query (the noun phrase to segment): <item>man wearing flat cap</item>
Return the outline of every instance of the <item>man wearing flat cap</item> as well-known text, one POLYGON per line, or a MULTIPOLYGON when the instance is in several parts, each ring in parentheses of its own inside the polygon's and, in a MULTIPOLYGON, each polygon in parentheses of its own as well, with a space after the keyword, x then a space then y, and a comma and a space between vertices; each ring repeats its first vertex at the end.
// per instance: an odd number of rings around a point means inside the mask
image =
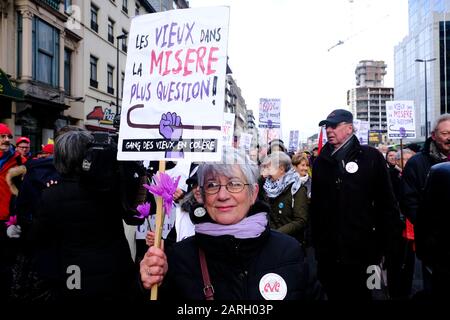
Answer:
POLYGON ((318 274, 329 300, 372 300, 372 289, 379 289, 380 282, 373 270, 380 264, 388 249, 388 245, 395 234, 401 230, 398 224, 399 213, 385 162, 381 154, 374 148, 360 144, 354 133, 352 114, 348 110, 338 109, 331 112, 326 119, 320 122, 318 126, 325 126, 328 141, 322 149, 313 166, 311 202, 311 221, 313 241, 318 263, 318 274))

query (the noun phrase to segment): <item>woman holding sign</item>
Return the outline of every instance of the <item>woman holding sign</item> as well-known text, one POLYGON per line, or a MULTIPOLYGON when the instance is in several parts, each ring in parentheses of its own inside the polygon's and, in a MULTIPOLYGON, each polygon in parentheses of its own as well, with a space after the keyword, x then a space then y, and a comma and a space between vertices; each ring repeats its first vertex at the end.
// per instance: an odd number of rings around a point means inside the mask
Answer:
POLYGON ((233 164, 201 164, 198 170, 198 180, 201 190, 204 204, 195 207, 191 214, 191 218, 195 225, 195 235, 175 244, 167 256, 162 250, 155 247, 149 249, 140 265, 141 279, 145 288, 150 289, 152 285, 162 283, 161 298, 165 297, 194 300, 246 300, 262 300, 301 299, 304 295, 304 287, 302 263, 303 255, 300 244, 294 239, 278 232, 270 230, 268 223, 268 207, 256 201, 258 190, 257 178, 258 170, 255 165, 246 163, 243 157, 233 150, 230 159, 234 159, 233 164))

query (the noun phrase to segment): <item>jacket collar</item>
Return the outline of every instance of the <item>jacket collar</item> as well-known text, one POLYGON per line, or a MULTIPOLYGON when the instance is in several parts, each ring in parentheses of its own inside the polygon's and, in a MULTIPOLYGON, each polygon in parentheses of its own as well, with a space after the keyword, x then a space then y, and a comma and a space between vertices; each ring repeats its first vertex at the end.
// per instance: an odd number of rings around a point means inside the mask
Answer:
MULTIPOLYGON (((269 222, 264 232, 258 238, 241 239, 237 239, 230 235, 218 236, 211 236, 199 233, 195 234, 195 241, 198 246, 204 250, 206 255, 225 262, 233 264, 240 263, 244 263, 244 264, 257 254, 268 238, 270 233, 269 222)), ((265 212, 269 213, 270 208, 264 202, 257 201, 249 210, 248 217, 259 212, 265 212)))
POLYGON ((337 162, 337 156, 345 162, 348 162, 348 160, 354 159, 361 150, 361 146, 359 141, 355 135, 352 135, 350 139, 347 141, 345 146, 343 145, 337 152, 333 154, 334 148, 331 144, 327 143, 323 148, 318 158, 322 158, 329 162, 337 162), (338 154, 342 152, 344 154, 338 154))

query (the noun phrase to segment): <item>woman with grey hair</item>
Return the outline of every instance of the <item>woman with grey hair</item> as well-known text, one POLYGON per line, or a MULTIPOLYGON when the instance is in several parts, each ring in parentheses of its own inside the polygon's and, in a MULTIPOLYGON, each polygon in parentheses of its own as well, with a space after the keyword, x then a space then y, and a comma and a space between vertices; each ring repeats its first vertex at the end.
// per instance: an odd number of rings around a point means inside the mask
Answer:
POLYGON ((150 289, 152 285, 161 284, 161 298, 199 300, 242 300, 301 299, 304 294, 304 285, 302 264, 303 256, 301 248, 297 241, 283 234, 269 230, 267 206, 256 201, 258 190, 257 178, 258 172, 257 167, 253 164, 246 162, 244 158, 236 153, 230 158, 236 160, 232 163, 224 163, 201 164, 198 170, 198 178, 203 200, 203 205, 196 206, 191 213, 191 218, 195 225, 195 235, 175 244, 166 255, 160 248, 150 247, 140 265, 141 280, 145 288, 150 289))
POLYGON ((135 298, 135 294, 139 292, 135 282, 136 273, 127 241, 125 237, 122 219, 124 214, 120 201, 120 191, 113 187, 108 191, 94 192, 93 188, 87 188, 87 182, 82 179, 82 167, 89 148, 94 139, 88 131, 69 131, 56 138, 54 160, 55 166, 61 177, 59 181, 43 191, 40 209, 33 223, 33 242, 35 247, 36 267, 40 277, 48 283, 54 294, 53 299, 60 301, 124 301, 135 298))
POLYGON ((264 161, 267 165, 263 174, 266 178, 263 188, 265 198, 271 208, 270 215, 270 224, 273 229, 291 236, 302 242, 304 241, 304 233, 308 218, 309 200, 307 194, 307 189, 306 185, 302 183, 300 176, 292 165, 291 160, 284 152, 273 152, 264 161))

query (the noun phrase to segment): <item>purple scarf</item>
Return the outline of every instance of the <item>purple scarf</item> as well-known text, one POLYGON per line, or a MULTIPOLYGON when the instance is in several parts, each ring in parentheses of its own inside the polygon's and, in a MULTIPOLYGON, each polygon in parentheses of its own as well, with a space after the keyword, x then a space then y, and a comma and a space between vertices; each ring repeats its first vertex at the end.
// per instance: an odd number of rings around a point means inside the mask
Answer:
POLYGON ((235 224, 229 225, 224 225, 213 223, 208 222, 202 223, 195 225, 195 232, 198 233, 213 236, 231 235, 239 239, 255 238, 261 235, 262 232, 266 229, 267 223, 266 212, 261 212, 245 218, 239 222, 235 224))

